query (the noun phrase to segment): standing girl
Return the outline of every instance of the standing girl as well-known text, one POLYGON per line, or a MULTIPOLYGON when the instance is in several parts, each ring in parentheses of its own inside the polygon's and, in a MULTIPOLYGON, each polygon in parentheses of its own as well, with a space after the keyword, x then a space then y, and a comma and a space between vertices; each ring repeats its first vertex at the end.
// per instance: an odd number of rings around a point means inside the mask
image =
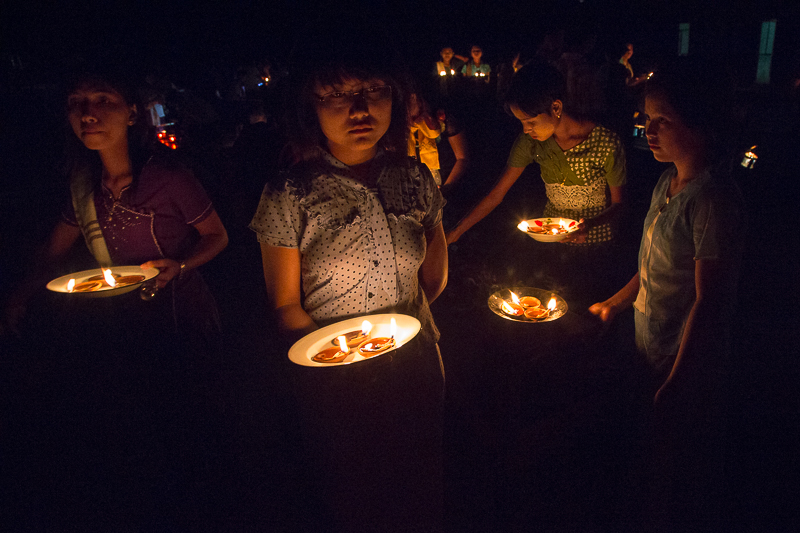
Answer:
POLYGON ((441 501, 441 414, 444 379, 437 343, 438 335, 428 304, 442 292, 447 278, 447 253, 441 218, 443 200, 428 169, 407 157, 407 90, 398 64, 384 43, 322 38, 318 36, 295 51, 295 64, 303 66, 292 74, 290 136, 299 161, 283 174, 279 184, 268 183, 250 227, 257 233, 261 248, 266 288, 279 325, 287 341, 294 341, 317 328, 350 317, 389 312, 405 313, 419 319, 423 327, 412 343, 393 353, 357 365, 319 370, 297 369, 296 381, 306 457, 318 493, 312 506, 335 530, 437 530, 441 501))

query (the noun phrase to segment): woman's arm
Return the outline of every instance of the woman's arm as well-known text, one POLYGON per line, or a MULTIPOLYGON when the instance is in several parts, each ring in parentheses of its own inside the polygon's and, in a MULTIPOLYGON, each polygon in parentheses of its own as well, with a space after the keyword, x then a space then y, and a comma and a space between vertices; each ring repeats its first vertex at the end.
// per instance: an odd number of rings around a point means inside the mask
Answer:
POLYGON ((507 166, 495 186, 488 194, 454 229, 447 233, 446 240, 447 244, 451 244, 455 242, 469 229, 494 210, 493 209, 500 204, 506 194, 511 187, 523 173, 525 167, 509 167, 507 166))
POLYGON ((319 328, 302 307, 301 294, 301 258, 299 249, 278 247, 272 246, 262 243, 261 248, 262 261, 265 283, 269 299, 276 314, 279 328, 290 340, 294 341, 319 328))
POLYGON ((610 298, 603 302, 596 303, 589 307, 589 311, 593 314, 598 316, 603 322, 611 322, 617 314, 633 304, 638 294, 640 281, 638 271, 623 288, 610 298))
POLYGON ((426 232, 425 236, 427 244, 425 257, 419 271, 419 281, 429 303, 433 302, 441 293, 446 286, 448 274, 448 258, 447 245, 442 223, 440 223, 426 232))
POLYGON ((452 188, 459 181, 466 170, 469 160, 469 155, 465 133, 461 132, 456 135, 447 138, 456 158, 456 162, 442 187, 452 188))
MULTIPOLYGON (((208 262, 219 254, 228 245, 228 234, 216 211, 212 211, 212 213, 202 221, 193 225, 200 235, 200 239, 190 256, 183 262, 185 271, 196 268, 208 262)), ((181 263, 173 259, 165 258, 146 262, 140 266, 144 268, 159 268, 160 272, 157 278, 158 287, 162 288, 170 281, 181 274, 181 263)))
POLYGON ((719 350, 721 318, 728 292, 731 288, 733 269, 730 262, 717 260, 700 259, 695 261, 695 279, 696 299, 687 319, 678 353, 668 378, 656 394, 655 401, 663 400, 664 391, 685 380, 690 376, 692 369, 696 369, 702 362, 700 358, 712 356, 719 350))

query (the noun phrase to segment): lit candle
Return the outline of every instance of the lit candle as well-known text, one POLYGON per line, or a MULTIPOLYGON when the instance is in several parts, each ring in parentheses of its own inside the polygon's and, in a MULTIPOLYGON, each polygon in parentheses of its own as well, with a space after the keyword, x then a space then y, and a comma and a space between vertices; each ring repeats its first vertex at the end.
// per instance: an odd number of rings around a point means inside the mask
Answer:
POLYGON ((341 335, 337 337, 339 345, 339 349, 344 353, 349 353, 349 348, 347 344, 347 338, 343 335, 341 335))
POLYGON ((110 269, 104 269, 103 271, 103 275, 106 282, 112 288, 116 286, 116 281, 110 269))
POLYGON ((368 358, 386 351, 394 347, 395 345, 395 339, 397 332, 397 326, 395 318, 392 317, 390 321, 390 337, 378 337, 364 341, 358 348, 358 353, 365 358, 368 358))
POLYGON ((740 166, 747 168, 753 168, 756 161, 757 161, 758 157, 753 151, 758 145, 753 145, 745 154, 740 166))
POLYGON ((521 316, 524 312, 524 308, 520 303, 520 299, 513 291, 509 291, 511 295, 511 302, 504 300, 501 303, 501 309, 507 314, 514 316, 521 316))

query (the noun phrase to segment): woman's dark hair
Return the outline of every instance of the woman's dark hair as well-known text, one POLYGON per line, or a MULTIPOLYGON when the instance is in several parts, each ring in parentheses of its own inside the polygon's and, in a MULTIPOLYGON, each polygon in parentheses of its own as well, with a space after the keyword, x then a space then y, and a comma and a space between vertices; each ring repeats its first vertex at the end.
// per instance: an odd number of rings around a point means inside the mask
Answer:
POLYGON ((721 68, 709 65, 705 65, 690 59, 682 59, 658 67, 654 74, 647 82, 645 88, 645 97, 657 98, 667 103, 677 114, 686 126, 699 131, 707 143, 707 147, 713 157, 722 156, 731 144, 728 134, 732 130, 731 125, 726 123, 731 114, 731 96, 727 73, 721 68))
MULTIPOLYGON (((102 67, 85 68, 74 71, 66 77, 64 88, 64 103, 69 95, 78 89, 85 88, 108 90, 119 93, 128 105, 136 105, 136 117, 133 125, 128 127, 129 158, 131 159, 134 181, 137 179, 152 150, 152 139, 139 97, 136 85, 128 73, 117 67, 102 67)), ((67 122, 64 164, 64 172, 68 176, 76 170, 87 169, 93 178, 99 180, 101 175, 102 164, 98 153, 85 147, 72 130, 71 126, 67 122)))
POLYGON ((569 113, 566 101, 566 89, 564 79, 560 72, 554 67, 545 61, 533 61, 520 68, 514 75, 505 97, 504 106, 509 114, 512 106, 518 108, 529 116, 534 116, 549 112, 554 101, 561 100, 564 105, 565 112, 569 113))
POLYGON ((394 48, 388 44, 386 36, 378 32, 365 32, 364 28, 376 27, 374 23, 368 23, 357 17, 355 21, 333 24, 329 21, 315 23, 303 31, 304 37, 296 45, 290 57, 289 76, 286 86, 286 125, 291 149, 296 159, 305 160, 314 159, 327 144, 317 118, 314 88, 318 85, 329 86, 340 84, 351 78, 360 80, 379 79, 392 87, 392 108, 389 129, 379 142, 379 146, 398 158, 406 156, 408 130, 407 115, 408 79, 405 66, 394 48), (364 36, 374 34, 373 39, 364 36))

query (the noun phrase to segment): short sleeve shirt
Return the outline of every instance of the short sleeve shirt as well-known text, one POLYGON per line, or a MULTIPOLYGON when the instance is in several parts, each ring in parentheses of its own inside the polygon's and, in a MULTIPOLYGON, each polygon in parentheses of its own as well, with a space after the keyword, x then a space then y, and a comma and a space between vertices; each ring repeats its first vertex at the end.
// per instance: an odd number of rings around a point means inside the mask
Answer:
MULTIPOLYGON (((602 126, 595 126, 585 140, 567 151, 563 150, 552 137, 544 141, 538 141, 523 133, 519 135, 513 146, 507 163, 509 167, 522 168, 535 161, 540 165, 541 175, 545 185, 548 200, 543 216, 589 219, 598 216, 610 203, 610 192, 607 186, 623 186, 626 181, 626 164, 624 150, 618 136, 602 126)), ((613 229, 610 223, 592 226, 587 237, 587 244, 604 242, 613 238, 613 229)))
POLYGON ((249 227, 257 233, 259 242, 278 247, 298 248, 301 256, 303 307, 315 321, 322 324, 354 316, 395 310, 417 316, 428 333, 439 339, 418 281, 418 273, 426 252, 425 232, 440 224, 444 202, 430 173, 424 166, 414 163, 407 166, 392 163, 387 155, 378 153, 371 169, 376 187, 369 187, 354 178, 349 168, 324 151, 320 159, 289 170, 286 183, 280 190, 265 186, 259 206, 249 227))
POLYGON ((569 186, 586 186, 601 178, 611 186, 623 186, 626 182, 626 162, 623 146, 617 134, 601 126, 596 126, 590 133, 587 139, 569 150, 563 151, 552 137, 544 141, 538 141, 523 133, 518 136, 511 150, 507 165, 511 167, 523 168, 534 162, 540 164, 542 180, 546 183, 561 184, 569 186))
MULTIPOLYGON (((95 191, 94 199, 97 218, 112 260, 117 265, 140 264, 147 261, 163 258, 182 260, 188 256, 198 237, 192 226, 206 219, 214 210, 212 203, 202 186, 190 171, 184 168, 151 163, 145 166, 137 180, 122 190, 119 198, 115 200, 110 190, 101 185, 95 191)), ((62 212, 62 219, 70 225, 78 226, 71 202, 62 212)))
MULTIPOLYGON (((645 317, 641 324, 645 331, 640 331, 637 322, 637 338, 643 339, 648 359, 655 363, 660 359, 677 355, 685 324, 695 300, 695 262, 702 259, 721 260, 738 265, 743 250, 740 229, 743 206, 741 195, 733 182, 715 178, 707 172, 691 181, 677 194, 667 200, 667 191, 676 171, 674 166, 664 173, 655 188, 645 223, 639 255, 640 289, 633 307, 645 317)), ((735 280, 731 281, 727 311, 732 311, 735 280)), ((720 319, 728 318, 724 312, 720 319)))

